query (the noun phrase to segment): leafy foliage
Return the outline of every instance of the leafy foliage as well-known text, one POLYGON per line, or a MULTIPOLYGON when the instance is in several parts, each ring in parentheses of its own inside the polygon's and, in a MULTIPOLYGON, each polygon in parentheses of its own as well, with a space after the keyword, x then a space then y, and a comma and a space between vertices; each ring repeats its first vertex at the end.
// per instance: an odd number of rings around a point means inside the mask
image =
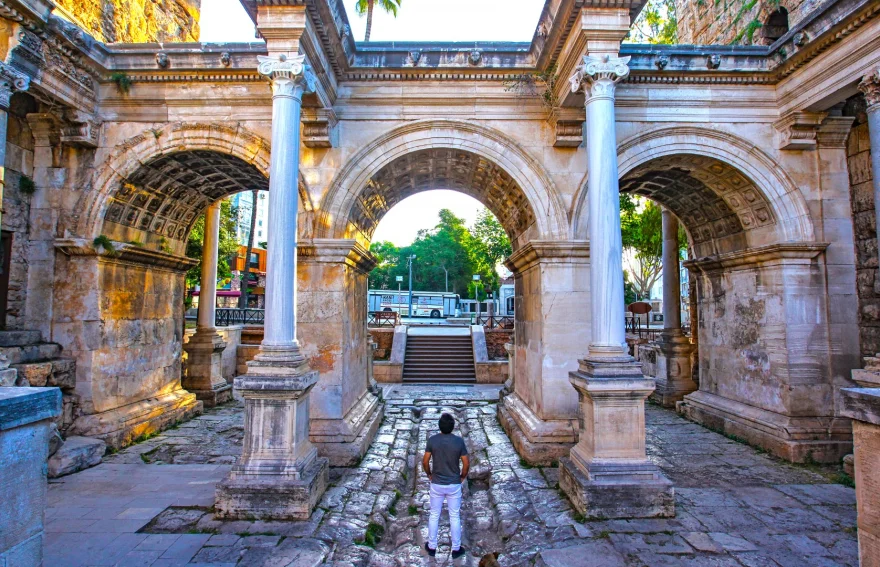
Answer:
POLYGON ((555 64, 544 71, 521 74, 503 82, 504 87, 506 92, 513 92, 516 96, 523 97, 539 97, 542 103, 547 109, 552 110, 558 109, 559 103, 554 93, 555 88, 558 78, 556 66, 555 64))
POLYGON ((367 14, 367 23, 365 33, 365 41, 369 41, 371 33, 373 12, 375 5, 396 17, 402 0, 357 0, 355 7, 358 14, 362 16, 367 14))
MULTIPOLYGON (((218 272, 218 281, 228 280, 231 276, 230 262, 237 254, 239 246, 236 235, 238 212, 229 200, 223 200, 221 203, 218 272)), ((205 217, 203 213, 196 221, 189 235, 186 248, 186 256, 198 260, 198 264, 189 270, 186 275, 186 288, 191 289, 200 284, 201 272, 201 264, 205 227, 205 217)))
POLYGON ((402 290, 408 287, 408 273, 407 257, 415 253, 416 259, 413 265, 413 289, 427 291, 448 291, 458 293, 464 297, 473 297, 474 291, 473 274, 480 274, 481 280, 478 291, 481 298, 485 298, 485 287, 496 291, 500 283, 496 267, 511 251, 509 239, 500 224, 488 210, 481 211, 473 229, 469 229, 461 218, 444 208, 439 214, 439 222, 434 228, 420 231, 412 245, 400 248, 389 242, 374 242, 371 246, 371 252, 377 256, 377 265, 370 275, 370 286, 375 289, 397 289, 396 276, 404 276, 402 290))
MULTIPOLYGON (((648 297, 652 288, 657 282, 662 274, 662 215, 661 208, 653 202, 621 194, 621 228, 625 270, 625 296, 626 294, 626 284, 630 284, 634 299, 644 299, 648 297)), ((679 229, 679 251, 686 249, 686 236, 683 229, 679 229)))
POLYGON ((628 42, 654 44, 677 44, 677 20, 674 0, 649 0, 634 23, 629 35, 628 42))

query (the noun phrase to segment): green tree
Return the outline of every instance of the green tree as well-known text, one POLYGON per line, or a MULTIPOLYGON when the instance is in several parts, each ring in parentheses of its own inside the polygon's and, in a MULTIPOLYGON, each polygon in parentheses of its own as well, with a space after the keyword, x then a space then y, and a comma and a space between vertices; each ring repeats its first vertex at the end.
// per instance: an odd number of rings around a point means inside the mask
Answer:
POLYGON ((484 208, 479 214, 472 231, 473 235, 483 243, 487 250, 490 258, 496 265, 504 261, 512 252, 512 247, 508 236, 502 225, 488 209, 484 208))
MULTIPOLYGON (((238 214, 237 209, 227 200, 223 200, 221 204, 218 264, 218 282, 231 278, 230 262, 237 254, 239 246, 236 233, 238 214)), ((205 215, 203 214, 197 218, 189 235, 186 248, 186 256, 198 261, 198 264, 189 270, 186 275, 186 287, 191 289, 200 284, 201 272, 201 264, 205 225, 205 215)))
POLYGON ((357 0, 355 7, 358 14, 362 16, 366 13, 367 17, 365 36, 365 41, 369 43, 371 32, 374 6, 377 6, 396 17, 402 0, 357 0))
POLYGON ((677 19, 674 0, 649 0, 633 24, 627 41, 634 43, 661 44, 677 44, 677 19))
POLYGON ((376 289, 397 289, 396 275, 404 276, 404 290, 408 287, 408 275, 407 258, 415 253, 416 259, 413 265, 413 289, 425 291, 450 291, 466 297, 473 297, 475 287, 472 278, 475 273, 482 277, 477 290, 480 298, 485 298, 484 286, 497 290, 498 284, 497 266, 499 259, 509 254, 509 241, 497 238, 497 221, 487 213, 481 217, 489 216, 476 224, 481 225, 486 241, 474 234, 478 229, 471 230, 465 225, 465 221, 448 210, 440 210, 438 223, 434 228, 421 230, 412 245, 399 248, 388 242, 378 242, 371 244, 371 251, 377 258, 377 265, 370 275, 370 286, 376 289))
MULTIPOLYGON (((632 288, 638 299, 644 299, 648 297, 652 288, 662 276, 662 209, 652 201, 627 195, 621 195, 621 232, 624 251, 625 281, 631 284, 632 288)), ((679 248, 680 252, 686 248, 687 241, 684 229, 679 229, 679 248)))
POLYGON ((242 278, 240 290, 239 305, 239 309, 246 309, 248 305, 248 292, 251 268, 252 252, 254 245, 254 241, 258 203, 259 189, 253 189, 251 193, 251 207, 250 214, 249 231, 246 249, 244 269, 244 274, 242 278))

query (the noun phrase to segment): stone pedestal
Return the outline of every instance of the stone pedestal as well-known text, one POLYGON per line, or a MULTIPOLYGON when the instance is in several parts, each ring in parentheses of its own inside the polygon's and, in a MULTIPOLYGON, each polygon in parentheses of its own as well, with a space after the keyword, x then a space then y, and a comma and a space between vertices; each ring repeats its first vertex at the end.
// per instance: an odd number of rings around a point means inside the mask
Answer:
POLYGON ((858 516, 857 520, 858 532, 860 566, 865 567, 880 567, 880 491, 880 388, 855 388, 841 390, 844 407, 840 414, 853 420, 854 460, 858 516))
POLYGON ((227 478, 218 485, 215 504, 217 517, 232 519, 285 520, 307 520, 327 486, 329 466, 327 459, 318 457, 316 449, 309 440, 309 392, 318 381, 318 372, 310 370, 302 358, 288 362, 271 360, 271 356, 260 354, 257 359, 248 363, 249 374, 236 378, 235 387, 245 400, 245 429, 243 453, 227 478))
POLYGON ((664 333, 656 344, 656 373, 655 377, 656 389, 651 395, 651 399, 664 407, 673 407, 687 395, 697 390, 698 386, 692 376, 692 357, 695 349, 688 338, 680 332, 664 333))
POLYGON ((50 426, 61 411, 61 391, 57 388, 26 387, 22 388, 0 388, 0 486, 0 566, 39 567, 42 563, 44 516, 47 499, 46 465, 49 448, 50 426))
POLYGON ((568 496, 579 513, 590 519, 671 517, 675 516, 674 491, 671 483, 647 457, 645 449, 645 424, 644 401, 654 389, 654 380, 644 377, 639 364, 630 362, 621 357, 620 362, 581 360, 579 371, 571 373, 570 382, 578 392, 580 408, 579 414, 580 426, 579 442, 572 448, 569 458, 560 460, 560 487, 568 496))
POLYGON ((197 399, 202 401, 205 407, 212 407, 232 400, 232 386, 228 384, 222 373, 222 354, 227 346, 220 335, 213 329, 199 329, 189 340, 184 348, 188 355, 185 373, 182 379, 182 387, 195 394, 197 399))

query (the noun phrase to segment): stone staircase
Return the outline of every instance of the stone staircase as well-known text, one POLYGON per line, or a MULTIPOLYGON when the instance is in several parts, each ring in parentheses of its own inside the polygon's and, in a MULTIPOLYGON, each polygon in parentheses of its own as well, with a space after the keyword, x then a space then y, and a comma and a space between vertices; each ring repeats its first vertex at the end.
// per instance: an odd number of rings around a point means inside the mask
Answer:
POLYGON ((409 335, 407 339, 403 371, 403 383, 476 383, 476 378, 472 338, 468 335, 445 336, 409 335))
POLYGON ((59 344, 43 342, 40 331, 0 331, 0 360, 6 359, 0 365, 8 368, 0 370, 0 386, 60 387, 62 394, 63 411, 57 422, 58 428, 62 433, 72 424, 74 417, 76 374, 76 364, 74 359, 62 356, 62 349, 59 344))

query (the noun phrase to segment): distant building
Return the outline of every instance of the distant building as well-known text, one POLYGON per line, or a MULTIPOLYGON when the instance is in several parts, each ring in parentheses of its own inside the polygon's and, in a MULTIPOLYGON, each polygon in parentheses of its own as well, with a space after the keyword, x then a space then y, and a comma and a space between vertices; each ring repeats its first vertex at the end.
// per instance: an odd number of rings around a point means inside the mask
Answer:
MULTIPOLYGON (((252 191, 245 191, 233 195, 230 199, 232 205, 236 207, 238 211, 238 220, 236 233, 238 242, 243 246, 247 246, 249 237, 253 196, 252 191)), ((257 204, 257 217, 255 225, 255 235, 253 243, 255 247, 261 242, 267 240, 268 206, 268 192, 259 190, 257 204)))
MULTIPOLYGON (((250 274, 247 280, 248 284, 248 308, 265 308, 266 262, 267 250, 255 247, 251 251, 251 259, 250 274)), ((232 291, 241 291, 242 287, 241 283, 244 278, 247 246, 239 246, 238 253, 231 264, 232 276, 228 289, 232 291)), ((224 307, 238 307, 237 299, 240 294, 235 294, 235 305, 220 305, 224 307)))

